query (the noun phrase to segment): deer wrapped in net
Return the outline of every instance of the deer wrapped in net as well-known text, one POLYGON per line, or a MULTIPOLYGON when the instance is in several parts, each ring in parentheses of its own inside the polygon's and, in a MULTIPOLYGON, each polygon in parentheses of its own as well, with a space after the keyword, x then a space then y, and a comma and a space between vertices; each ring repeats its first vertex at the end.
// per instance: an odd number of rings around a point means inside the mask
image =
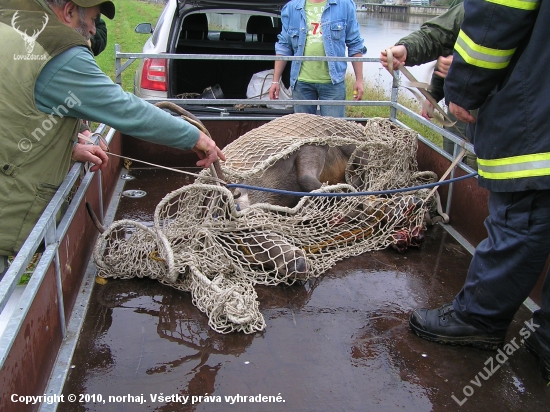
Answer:
POLYGON ((425 226, 425 214, 432 206, 426 189, 386 195, 347 196, 354 193, 411 187, 436 181, 435 173, 418 171, 416 160, 416 133, 398 126, 386 119, 370 119, 365 126, 340 119, 300 114, 282 117, 250 131, 223 149, 228 160, 221 167, 228 181, 270 188, 308 192, 306 196, 284 195, 276 191, 264 192, 230 190, 224 186, 211 184, 210 171, 205 169, 194 183, 167 194, 156 207, 152 228, 128 223, 114 224, 98 241, 94 254, 101 276, 116 277, 148 276, 192 295, 193 303, 208 316, 210 327, 222 333, 237 331, 252 333, 265 327, 253 285, 291 284, 320 276, 342 259, 391 246, 402 252, 421 243, 425 226))

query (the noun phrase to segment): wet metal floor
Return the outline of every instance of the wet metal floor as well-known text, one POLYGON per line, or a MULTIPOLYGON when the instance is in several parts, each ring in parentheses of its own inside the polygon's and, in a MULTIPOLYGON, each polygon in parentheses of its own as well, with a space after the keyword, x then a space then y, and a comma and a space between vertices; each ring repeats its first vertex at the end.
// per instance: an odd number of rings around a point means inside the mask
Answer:
MULTIPOLYGON (((419 250, 410 250, 401 255, 392 250, 369 253, 342 261, 320 278, 290 287, 257 287, 260 308, 267 325, 265 331, 251 335, 237 334, 221 335, 208 328, 207 318, 192 305, 190 295, 148 279, 110 280, 105 286, 95 285, 85 322, 63 393, 96 395, 82 403, 60 403, 58 411, 430 411, 549 411, 550 388, 540 376, 537 360, 520 345, 518 349, 512 344, 521 342, 520 330, 531 315, 525 307, 521 308, 507 336, 508 355, 466 347, 443 346, 418 338, 408 327, 408 314, 417 307, 436 307, 451 300, 461 287, 471 257, 446 231, 437 226, 428 230, 425 243, 419 250), (159 397, 178 395, 168 400, 159 397)), ((151 222, 154 205, 168 192, 185 183, 186 178, 161 171, 138 171, 131 172, 139 179, 127 182, 126 188, 147 190, 150 195, 141 199, 122 199, 116 218, 135 218, 151 222)))

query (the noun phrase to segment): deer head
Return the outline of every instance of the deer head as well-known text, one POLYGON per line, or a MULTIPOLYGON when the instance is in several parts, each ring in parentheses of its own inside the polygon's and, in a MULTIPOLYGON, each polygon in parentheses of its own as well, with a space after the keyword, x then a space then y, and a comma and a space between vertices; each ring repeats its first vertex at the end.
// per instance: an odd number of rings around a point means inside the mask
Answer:
POLYGON ((44 15, 44 22, 42 28, 38 30, 34 30, 32 35, 30 36, 27 34, 26 29, 23 33, 16 25, 16 21, 18 17, 18 10, 13 16, 11 22, 12 26, 16 32, 20 34, 25 42, 25 46, 28 54, 32 53, 35 45, 36 40, 38 36, 45 28, 49 20, 49 18, 47 14, 44 15))

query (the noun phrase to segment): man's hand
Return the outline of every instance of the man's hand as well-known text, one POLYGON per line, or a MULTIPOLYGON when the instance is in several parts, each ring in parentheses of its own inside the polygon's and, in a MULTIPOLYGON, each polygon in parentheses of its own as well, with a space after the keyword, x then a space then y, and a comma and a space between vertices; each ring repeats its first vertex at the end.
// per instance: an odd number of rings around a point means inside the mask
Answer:
POLYGON ((428 120, 432 121, 431 120, 433 116, 434 108, 430 101, 426 99, 422 104, 421 116, 428 120))
POLYGON ((95 145, 89 144, 82 144, 78 143, 73 147, 72 156, 73 160, 85 163, 86 162, 90 162, 94 164, 90 170, 90 171, 94 172, 101 169, 101 170, 105 169, 108 162, 108 156, 101 147, 95 145))
POLYGON ((286 66, 286 61, 278 60, 274 62, 273 80, 269 90, 269 95, 271 100, 278 100, 280 92, 280 83, 282 80, 282 74, 286 66))
POLYGON ((440 56, 437 61, 434 72, 437 75, 443 78, 446 78, 448 71, 453 60, 453 55, 450 55, 446 57, 440 56))
POLYGON ((355 81, 353 91, 353 99, 357 101, 361 100, 363 96, 364 90, 363 79, 359 79, 355 81))
POLYGON ((80 137, 82 136, 79 135, 83 135, 86 138, 90 138, 91 140, 91 137, 90 137, 92 134, 90 130, 85 130, 79 133, 78 142, 82 144, 90 143, 90 142, 80 137))
POLYGON ((269 95, 271 100, 277 100, 279 97, 280 88, 280 84, 278 83, 272 83, 269 90, 269 95))
POLYGON ((475 123, 476 119, 471 115, 469 111, 451 102, 449 106, 449 111, 458 119, 464 122, 469 123, 475 123))
POLYGON ((207 168, 214 162, 219 159, 226 161, 225 156, 213 140, 201 131, 199 139, 195 145, 192 150, 198 154, 200 160, 195 164, 200 167, 207 168))
MULTIPOLYGON (((403 45, 396 45, 398 46, 393 46, 389 48, 393 55, 393 70, 397 70, 400 63, 404 65, 407 57, 407 48, 403 45)), ((388 61, 387 54, 386 50, 383 50, 380 55, 380 59, 382 64, 385 68, 388 68, 388 61)))
MULTIPOLYGON (((93 135, 90 130, 84 130, 78 134, 78 142, 82 144, 93 144, 94 142, 92 136, 93 135)), ((108 147, 106 144, 105 140, 100 136, 98 140, 99 145, 102 150, 106 152, 107 150, 108 152, 108 147)))

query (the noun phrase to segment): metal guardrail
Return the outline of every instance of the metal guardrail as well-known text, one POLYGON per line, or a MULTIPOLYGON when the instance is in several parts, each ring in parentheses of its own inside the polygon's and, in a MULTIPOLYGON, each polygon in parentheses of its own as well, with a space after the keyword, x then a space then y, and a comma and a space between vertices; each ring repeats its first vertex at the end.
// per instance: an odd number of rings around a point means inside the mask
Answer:
MULTIPOLYGON (((298 56, 230 55, 196 54, 152 53, 123 53, 120 49, 120 44, 115 44, 116 83, 122 85, 122 72, 128 68, 135 60, 146 58, 157 58, 181 60, 240 60, 245 61, 249 60, 262 61, 334 61, 349 62, 380 63, 379 58, 357 57, 298 56), (123 64, 122 59, 128 59, 123 64)), ((419 133, 419 139, 433 148, 448 159, 452 161, 458 153, 458 147, 464 147, 469 151, 473 152, 473 145, 463 139, 431 122, 399 103, 398 100, 400 83, 398 78, 394 78, 389 101, 319 100, 296 100, 280 99, 276 101, 282 105, 309 104, 324 105, 369 106, 390 106, 390 120, 397 122, 406 127, 403 123, 397 120, 397 113, 400 112, 447 138, 455 143, 455 155, 450 155, 434 144, 419 133)), ((167 100, 179 105, 195 105, 199 106, 249 104, 252 99, 145 99, 151 103, 167 100)), ((233 118, 237 120, 244 120, 243 116, 232 116, 228 113, 221 111, 222 119, 214 116, 210 117, 198 116, 203 120, 227 120, 233 118)), ((266 115, 260 116, 247 116, 246 120, 266 120, 266 115)), ((474 170, 462 163, 457 166, 469 173, 474 170)), ((349 118, 349 120, 361 121, 366 119, 349 118)))

